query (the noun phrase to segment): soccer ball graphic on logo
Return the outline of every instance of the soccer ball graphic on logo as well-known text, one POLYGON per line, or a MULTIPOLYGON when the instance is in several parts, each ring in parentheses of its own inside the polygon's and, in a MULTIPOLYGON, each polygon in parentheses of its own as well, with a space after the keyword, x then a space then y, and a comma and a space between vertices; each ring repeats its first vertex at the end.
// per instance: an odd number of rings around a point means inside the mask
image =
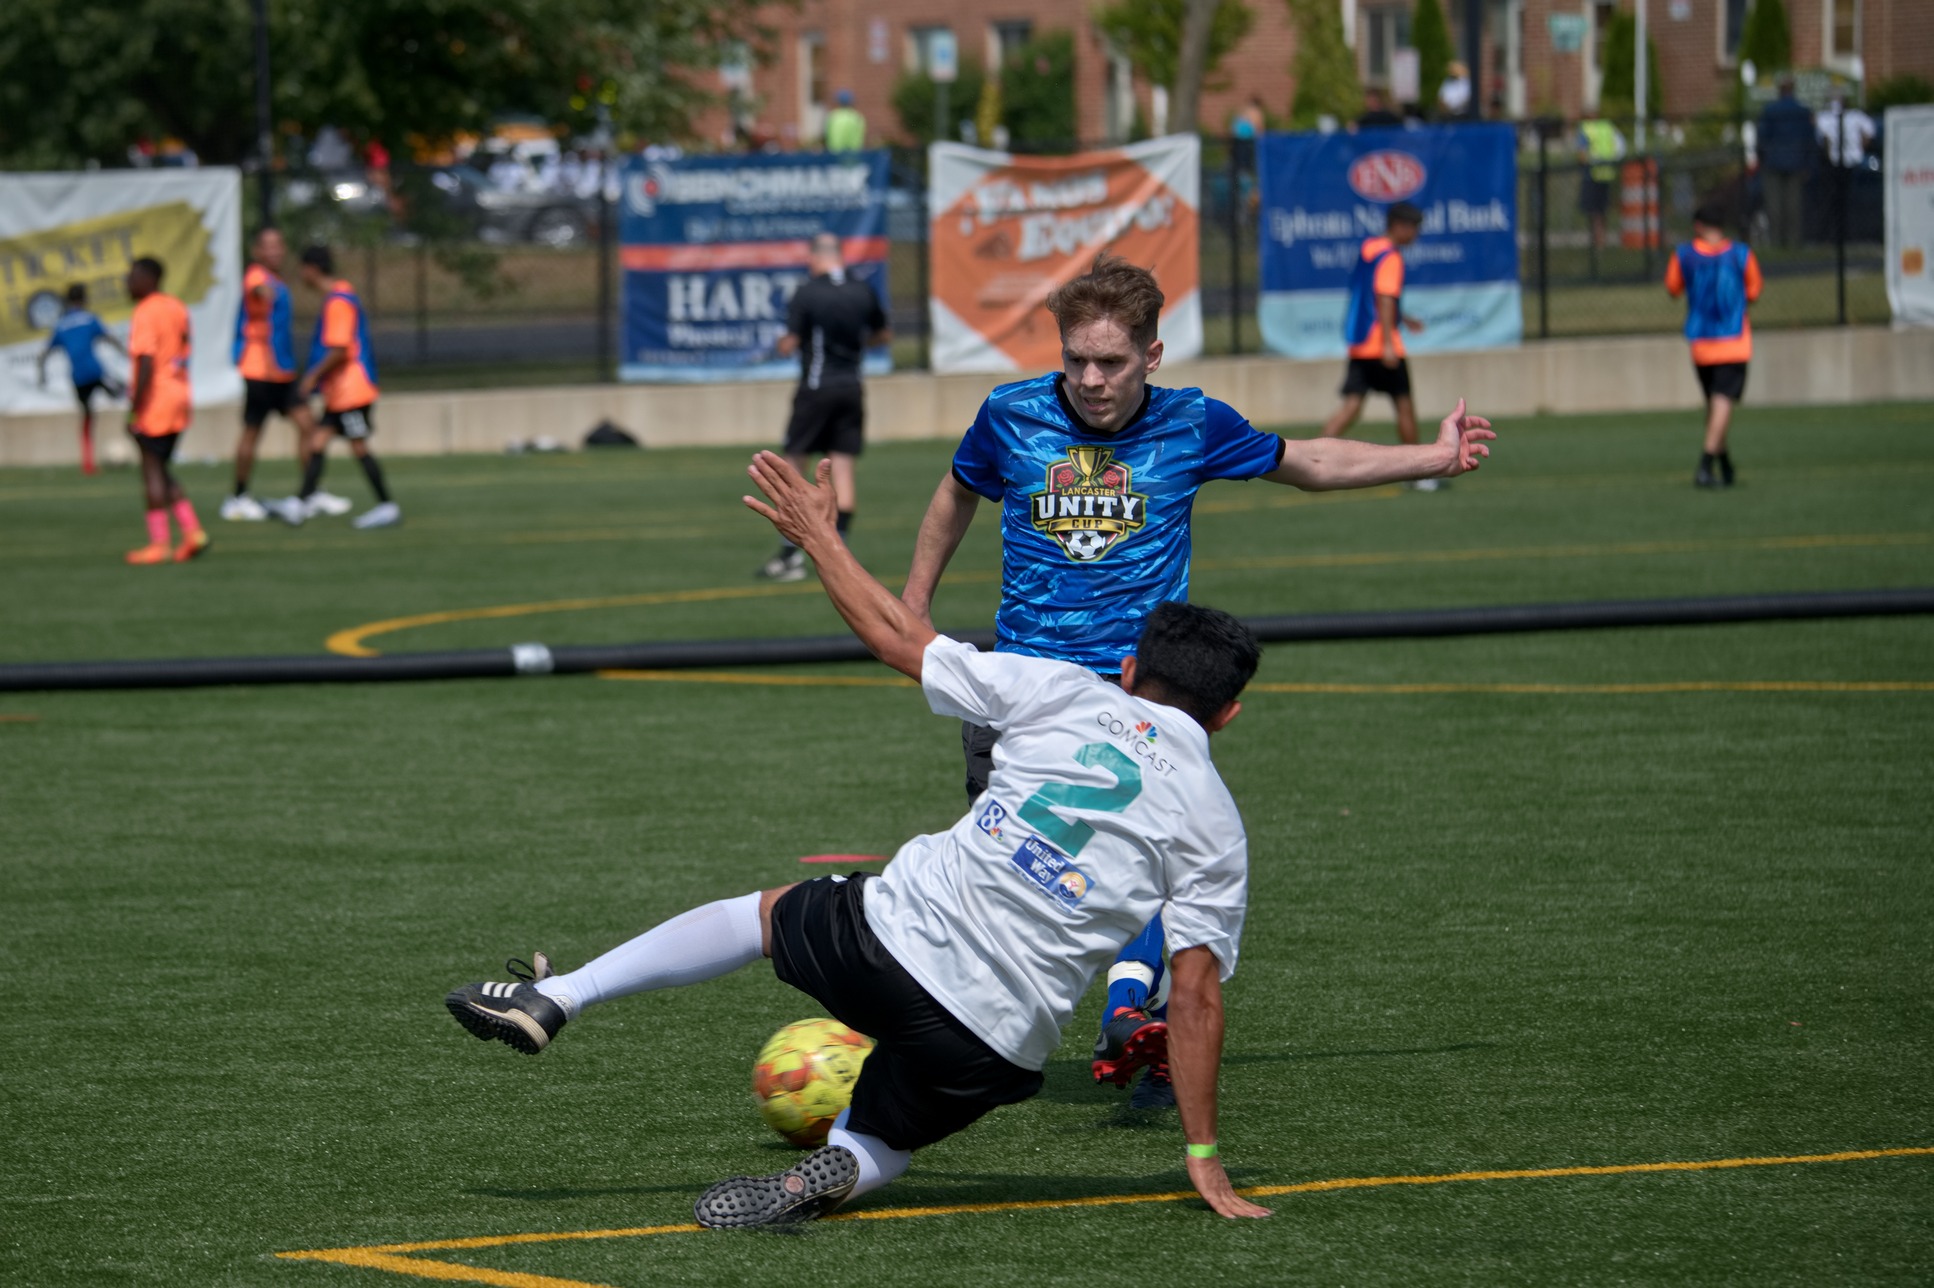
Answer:
POLYGON ((1100 557, 1111 543, 1111 534, 1093 530, 1077 530, 1067 534, 1065 542, 1066 549, 1073 558, 1080 561, 1091 561, 1100 557))
POLYGON ((818 1018, 793 1023, 776 1032, 760 1050, 753 1070, 752 1089, 756 1106, 765 1122, 792 1144, 806 1149, 824 1144, 834 1119, 850 1104, 853 1086, 874 1042, 832 1019, 818 1018))

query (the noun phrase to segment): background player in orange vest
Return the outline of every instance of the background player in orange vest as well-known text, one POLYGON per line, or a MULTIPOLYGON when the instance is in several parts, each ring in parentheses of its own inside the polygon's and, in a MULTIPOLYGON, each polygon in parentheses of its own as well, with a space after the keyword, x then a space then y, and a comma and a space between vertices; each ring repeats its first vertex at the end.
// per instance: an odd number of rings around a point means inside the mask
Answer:
POLYGON ((1698 487, 1732 487, 1736 474, 1726 446, 1733 409, 1743 395, 1752 346, 1748 307, 1761 293, 1762 279, 1756 259, 1749 247, 1730 241, 1723 232, 1724 210, 1707 204, 1694 213, 1694 240, 1678 246, 1664 280, 1669 294, 1687 298, 1686 336, 1707 407, 1704 449, 1693 480, 1698 487))
POLYGON ((132 365, 128 426, 139 447, 147 514, 148 544, 126 555, 129 564, 155 564, 168 561, 185 562, 204 552, 211 543, 188 498, 168 467, 181 434, 191 421, 191 395, 188 370, 191 351, 191 319, 181 301, 160 291, 165 269, 156 259, 144 257, 134 260, 125 278, 129 296, 136 302, 127 349, 132 365), (182 533, 182 543, 170 550, 170 510, 182 533))
MULTIPOLYGON (((1423 213, 1412 203, 1398 201, 1386 214, 1386 235, 1364 239, 1352 275, 1344 329, 1349 361, 1341 394, 1344 401, 1323 427, 1323 437, 1338 437, 1347 433, 1359 416, 1368 392, 1385 393, 1394 402, 1399 440, 1406 445, 1418 443, 1416 414, 1401 329, 1423 330, 1423 322, 1402 316, 1401 299, 1405 273, 1402 249, 1417 240, 1423 213)), ((1429 478, 1415 480, 1409 485, 1418 490, 1437 490, 1444 480, 1429 478)))
MULTIPOLYGON (((308 404, 296 397, 297 375, 290 292, 281 274, 286 255, 285 238, 272 226, 258 231, 251 247, 252 262, 245 274, 243 304, 238 312, 233 357, 245 382, 243 428, 236 447, 234 492, 221 504, 222 519, 258 521, 268 518, 268 510, 248 492, 261 431, 270 414, 280 414, 295 426, 298 460, 305 468, 316 423, 308 404)), ((319 492, 311 501, 318 513, 345 514, 351 506, 348 499, 319 492)))
POLYGON ((311 350, 311 367, 298 384, 297 395, 301 400, 320 390, 326 410, 310 441, 311 453, 306 466, 299 495, 271 503, 266 507, 286 522, 296 526, 307 518, 318 490, 331 436, 345 437, 367 478, 378 503, 352 521, 355 527, 367 529, 400 523, 401 512, 390 496, 380 464, 368 448, 374 430, 373 411, 379 392, 366 314, 350 282, 334 276, 333 255, 326 246, 310 246, 301 256, 301 275, 305 285, 325 296, 311 350))

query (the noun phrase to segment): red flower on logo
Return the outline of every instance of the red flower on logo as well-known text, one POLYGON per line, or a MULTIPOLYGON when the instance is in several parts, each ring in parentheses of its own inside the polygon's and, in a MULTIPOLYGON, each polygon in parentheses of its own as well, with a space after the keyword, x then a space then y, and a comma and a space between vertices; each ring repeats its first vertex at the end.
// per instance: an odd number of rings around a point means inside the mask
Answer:
POLYGON ((1103 486, 1114 489, 1118 489, 1125 485, 1125 478, 1122 470, 1116 467, 1110 467, 1101 475, 1101 482, 1103 486))
POLYGON ((1064 466, 1055 472, 1055 484, 1057 488, 1070 488, 1076 485, 1077 481, 1076 473, 1072 468, 1064 466))

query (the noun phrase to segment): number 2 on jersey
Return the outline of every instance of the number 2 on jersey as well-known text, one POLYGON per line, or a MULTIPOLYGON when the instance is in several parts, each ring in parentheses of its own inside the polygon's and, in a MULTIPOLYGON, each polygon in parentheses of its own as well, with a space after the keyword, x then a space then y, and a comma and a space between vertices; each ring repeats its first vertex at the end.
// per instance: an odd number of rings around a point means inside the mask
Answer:
POLYGON ((1126 754, 1111 744, 1098 742, 1084 745, 1075 754, 1075 759, 1085 766, 1100 768, 1114 775, 1117 781, 1109 787, 1050 782, 1031 796, 1019 809, 1019 817, 1034 828, 1039 835, 1071 858, 1079 854, 1096 832, 1087 821, 1069 821, 1053 811, 1055 807, 1120 814, 1142 793, 1141 768, 1126 754))

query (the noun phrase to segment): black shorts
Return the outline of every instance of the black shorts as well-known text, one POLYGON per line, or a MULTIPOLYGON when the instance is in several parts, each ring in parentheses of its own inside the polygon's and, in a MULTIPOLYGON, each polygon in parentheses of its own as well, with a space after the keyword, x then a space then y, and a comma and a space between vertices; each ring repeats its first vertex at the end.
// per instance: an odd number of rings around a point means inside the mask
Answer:
POLYGON ((130 435, 134 438, 142 453, 165 465, 170 462, 175 451, 180 437, 179 433, 156 435, 141 434, 130 430, 130 435))
POLYGON ((269 381, 249 379, 245 381, 245 396, 243 422, 247 427, 260 428, 272 413, 288 417, 297 403, 295 381, 269 381))
POLYGON ((325 412, 320 424, 346 439, 354 441, 368 439, 374 432, 373 403, 361 407, 325 412))
POLYGON ((1384 366, 1381 360, 1352 357, 1349 361, 1344 382, 1339 392, 1346 397, 1364 395, 1371 392, 1383 394, 1394 398, 1411 396, 1411 386, 1407 360, 1401 358, 1394 368, 1384 366))
POLYGON ((864 887, 874 874, 856 872, 849 878, 823 877, 798 884, 775 904, 771 913, 771 957, 777 978, 815 998, 832 1017, 876 1041, 854 1088, 849 1130, 881 1138, 894 1149, 918 1149, 958 1132, 997 1107, 1026 1100, 1041 1090, 1043 1074, 1008 1062, 942 1006, 898 963, 872 932, 863 912, 864 887))
POLYGON ((1588 216, 1604 215, 1608 209, 1612 181, 1596 179, 1587 171, 1581 176, 1579 194, 1579 211, 1588 216))
POLYGON ((1694 365, 1704 396, 1709 399, 1717 395, 1736 402, 1743 398, 1746 382, 1747 364, 1742 362, 1705 365, 1694 365))
POLYGON ((75 393, 80 406, 85 411, 91 411, 91 401, 96 393, 104 393, 111 398, 120 397, 124 391, 116 382, 104 377, 100 379, 75 385, 75 393))
POLYGON ((813 389, 801 388, 796 392, 784 443, 784 451, 790 455, 808 455, 820 453, 836 453, 857 456, 863 449, 864 403, 862 387, 855 385, 813 389))

